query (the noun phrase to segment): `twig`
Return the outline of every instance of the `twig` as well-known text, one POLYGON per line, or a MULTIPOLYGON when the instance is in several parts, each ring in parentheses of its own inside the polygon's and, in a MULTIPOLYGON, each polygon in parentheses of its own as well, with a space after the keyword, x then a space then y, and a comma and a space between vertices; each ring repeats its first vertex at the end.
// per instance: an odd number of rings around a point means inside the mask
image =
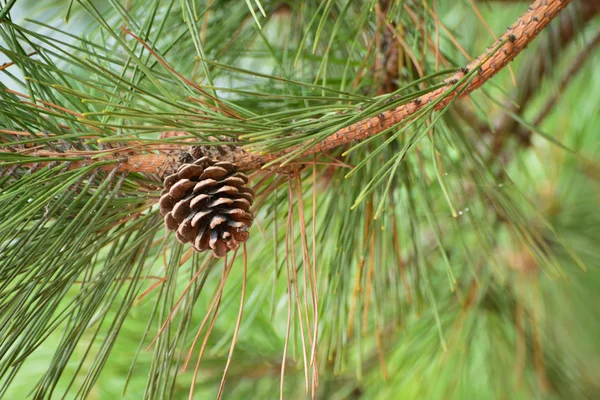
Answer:
MULTIPOLYGON (((0 65, 0 71, 5 69, 15 64, 13 63, 15 62, 7 62, 0 65)), ((32 57, 32 56, 37 54, 37 51, 34 51, 27 54, 27 57, 32 57)))

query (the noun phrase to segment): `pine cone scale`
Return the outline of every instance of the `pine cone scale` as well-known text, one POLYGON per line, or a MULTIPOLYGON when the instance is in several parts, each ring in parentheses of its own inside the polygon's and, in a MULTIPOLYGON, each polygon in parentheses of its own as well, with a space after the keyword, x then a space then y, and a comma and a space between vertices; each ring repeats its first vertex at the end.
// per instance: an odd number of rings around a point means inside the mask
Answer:
POLYGON ((172 216, 170 213, 169 213, 164 216, 164 218, 165 226, 170 230, 175 230, 178 228, 179 224, 172 216))
POLYGON ((213 217, 210 223, 210 228, 213 229, 217 226, 227 221, 227 219, 222 216, 217 214, 218 215, 213 216, 213 217))
POLYGON ((228 172, 225 168, 221 167, 212 166, 205 169, 199 179, 201 180, 206 179, 213 179, 217 180, 225 176, 228 172))
POLYGON ((187 218, 183 223, 178 226, 177 232, 188 241, 192 241, 196 236, 197 235, 199 230, 199 226, 194 227, 191 222, 191 218, 187 218))
POLYGON ((251 206, 251 202, 248 199, 244 198, 239 198, 234 200, 233 206, 240 208, 245 209, 249 208, 251 206))
POLYGON ((239 191, 237 187, 231 186, 226 185, 216 189, 214 189, 208 192, 208 194, 222 194, 235 195, 235 194, 239 193, 239 191))
POLYGON ((234 203, 234 200, 226 197, 220 197, 210 203, 209 203, 208 207, 213 208, 224 205, 230 205, 234 203))
POLYGON ((200 226, 201 222, 202 224, 202 219, 204 219, 212 213, 212 210, 202 210, 204 211, 200 211, 195 214, 192 219, 192 225, 195 226, 200 226))
POLYGON ((190 206, 194 209, 196 209, 199 208, 203 203, 207 203, 205 202, 210 199, 210 196, 207 194, 201 194, 197 196, 191 201, 190 206))
POLYGON ((184 221, 184 220, 189 214, 191 210, 190 203, 192 199, 190 197, 189 199, 180 201, 174 206, 171 212, 171 214, 176 221, 180 223, 184 221))
POLYGON ((172 198, 178 198, 180 197, 187 192, 190 188, 194 186, 194 182, 193 182, 188 179, 181 179, 170 188, 169 193, 170 194, 172 198))
POLYGON ((201 166, 193 164, 188 164, 178 172, 176 176, 177 176, 181 179, 189 179, 195 176, 197 176, 203 172, 203 168, 201 166))
POLYGON ((194 192, 198 192, 202 193, 205 188, 213 186, 218 184, 217 180, 211 179, 206 179, 196 184, 193 190, 194 192))
POLYGON ((231 176, 222 181, 227 185, 231 185, 237 187, 241 187, 247 183, 244 179, 235 176, 231 176))

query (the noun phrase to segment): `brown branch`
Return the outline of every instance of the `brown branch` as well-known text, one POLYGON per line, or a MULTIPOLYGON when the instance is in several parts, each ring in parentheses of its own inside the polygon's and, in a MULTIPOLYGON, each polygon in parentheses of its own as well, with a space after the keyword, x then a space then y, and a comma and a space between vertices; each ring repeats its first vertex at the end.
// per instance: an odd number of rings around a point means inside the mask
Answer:
MULTIPOLYGON (((495 128, 495 134, 490 159, 494 158, 502 160, 502 164, 506 165, 512 160, 515 155, 514 149, 506 146, 508 142, 508 136, 511 135, 517 138, 519 146, 527 147, 531 145, 531 137, 533 132, 526 126, 520 125, 521 123, 512 115, 517 113, 522 114, 524 110, 523 106, 518 110, 513 110, 514 103, 510 103, 505 110, 499 119, 495 128)), ((583 49, 578 53, 567 72, 563 76, 553 95, 549 97, 541 108, 537 115, 533 120, 532 125, 538 127, 554 108, 556 104, 560 99, 564 91, 572 80, 583 66, 589 57, 594 54, 593 50, 600 45, 600 31, 589 43, 585 44, 583 49)), ((504 175, 503 169, 499 169, 497 174, 500 176, 504 175)), ((523 90, 529 93, 533 94, 531 89, 528 87, 523 90)), ((488 125, 487 130, 483 128, 480 130, 490 133, 488 125)), ((536 86, 539 87, 539 82, 536 81, 536 86)), ((528 81, 526 86, 532 86, 528 81)), ((560 53, 557 52, 557 58, 560 53)))
MULTIPOLYGON (((543 40, 537 53, 532 55, 526 64, 530 67, 522 70, 518 80, 521 85, 513 96, 503 107, 504 111, 495 120, 493 124, 493 130, 496 134, 493 146, 493 152, 497 153, 504 143, 506 133, 517 131, 519 123, 513 118, 513 114, 518 114, 522 112, 533 98, 537 91, 543 78, 556 62, 565 49, 583 28, 577 23, 585 24, 595 17, 600 10, 600 2, 597 3, 593 2, 583 2, 577 12, 577 17, 573 19, 573 15, 564 14, 559 17, 556 35, 546 35, 543 40)), ((490 126, 480 127, 483 132, 490 132, 490 126)))
MULTIPOLYGON (((459 71, 452 77, 446 80, 447 86, 431 91, 412 102, 363 120, 341 129, 302 153, 301 158, 317 153, 323 153, 342 145, 368 138, 409 119, 432 102, 439 101, 433 110, 440 110, 457 98, 466 96, 484 84, 517 56, 559 13, 572 0, 535 0, 525 13, 490 47, 481 55, 459 71), (475 68, 479 68, 476 76, 465 86, 451 89, 464 75, 475 68), (492 52, 500 45, 496 52, 492 52)), ((142 155, 124 155, 118 170, 133 172, 150 172, 163 173, 173 167, 173 154, 157 153, 150 153, 142 155)), ((286 156, 298 152, 302 145, 298 145, 280 152, 262 155, 248 152, 242 149, 232 150, 222 155, 222 159, 235 163, 241 171, 255 170, 286 156)))
MULTIPOLYGON (((443 98, 434 109, 438 110, 443 108, 456 98, 465 96, 485 83, 518 55, 559 13, 572 0, 536 0, 528 9, 498 40, 496 44, 488 49, 464 69, 459 70, 456 75, 447 81, 449 84, 463 77, 466 71, 470 71, 481 64, 477 75, 466 87, 457 89, 452 93, 448 93, 449 88, 439 88, 420 97, 415 101, 341 129, 303 153, 302 156, 325 152, 344 144, 365 139, 393 126, 413 116, 430 103, 443 98), (499 43, 505 43, 494 54, 490 54, 499 43)), ((236 153, 233 160, 240 168, 250 170, 258 168, 296 151, 299 147, 293 147, 282 152, 264 155, 259 155, 248 153, 236 153)))
MULTIPOLYGON (((530 1, 528 0, 478 0, 478 2, 483 3, 524 3, 530 1)), ((599 0, 581 0, 580 3, 583 4, 587 4, 591 5, 593 4, 598 8, 600 8, 600 2, 597 1, 599 0)))

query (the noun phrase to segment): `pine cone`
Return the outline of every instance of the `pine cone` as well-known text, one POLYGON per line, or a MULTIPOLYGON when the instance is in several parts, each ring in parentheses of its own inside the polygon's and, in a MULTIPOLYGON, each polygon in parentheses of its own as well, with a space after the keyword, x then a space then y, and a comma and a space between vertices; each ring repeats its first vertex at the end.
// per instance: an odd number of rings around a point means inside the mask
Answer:
POLYGON ((249 238, 248 228, 252 225, 253 217, 250 208, 254 198, 254 192, 245 186, 248 182, 248 176, 237 171, 235 165, 227 162, 216 162, 207 157, 203 157, 191 163, 181 165, 175 173, 166 177, 159 204, 167 228, 176 232, 177 239, 182 243, 191 242, 195 250, 200 252, 211 249, 216 257, 223 257, 228 251, 236 249, 249 238))

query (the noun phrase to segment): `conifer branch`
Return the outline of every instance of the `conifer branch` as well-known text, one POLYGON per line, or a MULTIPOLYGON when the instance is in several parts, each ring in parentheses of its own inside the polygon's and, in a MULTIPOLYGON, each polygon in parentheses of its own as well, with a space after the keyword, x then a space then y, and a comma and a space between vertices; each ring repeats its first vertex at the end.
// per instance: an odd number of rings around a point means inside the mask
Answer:
MULTIPOLYGON (((474 60, 465 68, 459 70, 454 76, 447 80, 448 85, 452 85, 470 71, 479 66, 478 76, 471 80, 466 87, 460 87, 453 89, 450 93, 448 88, 441 88, 426 94, 412 102, 349 126, 338 131, 306 151, 301 156, 305 156, 325 152, 342 145, 362 140, 379 133, 412 117, 420 110, 440 98, 445 98, 433 109, 438 110, 443 108, 458 96, 463 97, 481 86, 517 56, 559 13, 571 0, 536 0, 520 18, 497 41, 496 45, 489 47, 484 53, 474 60), (497 45, 505 42, 494 54, 490 54, 497 45)), ((297 148, 292 148, 279 153, 260 155, 243 151, 232 153, 230 161, 235 163, 241 170, 251 170, 259 168, 297 150, 297 148)))
POLYGON ((541 57, 537 54, 532 54, 525 63, 531 67, 522 71, 518 80, 521 83, 509 101, 504 104, 502 113, 496 117, 492 127, 487 123, 479 128, 484 134, 494 133, 493 153, 497 154, 505 144, 507 135, 514 132, 528 137, 528 133, 519 130, 519 122, 515 120, 514 114, 522 114, 537 92, 541 85, 542 79, 551 72, 553 65, 566 47, 576 38, 586 24, 597 16, 600 11, 600 3, 583 2, 575 15, 563 14, 558 19, 557 35, 547 35, 540 44, 538 53, 548 56, 541 57))
MULTIPOLYGON (((219 159, 236 164, 240 171, 250 171, 265 167, 275 168, 284 166, 289 160, 326 152, 343 145, 367 139, 414 117, 430 104, 435 103, 433 110, 441 110, 456 99, 466 96, 484 84, 506 66, 569 4, 572 0, 536 0, 520 18, 491 46, 482 54, 445 81, 446 85, 421 96, 411 102, 362 120, 339 130, 306 150, 301 151, 307 144, 300 144, 279 152, 264 154, 252 153, 238 147, 225 152, 219 159), (476 75, 471 79, 463 79, 469 74, 476 70, 476 75)), ((112 154, 108 160, 100 158, 94 161, 103 161, 119 159, 118 171, 153 173, 165 174, 177 166, 177 157, 172 153, 150 153, 145 154, 119 155, 112 154)), ((90 161, 83 159, 72 163, 74 167, 80 165, 88 165, 90 161)), ((101 168, 112 169, 115 165, 106 165, 101 168)), ((33 152, 33 156, 41 156, 33 152)))
MULTIPOLYGON (((443 87, 421 96, 412 102, 382 113, 374 117, 365 119, 338 131, 301 154, 302 157, 318 153, 323 153, 342 145, 366 139, 402 122, 409 119, 430 103, 443 98, 433 109, 440 110, 458 97, 464 97, 484 84, 517 56, 559 13, 572 0, 536 0, 528 9, 497 41, 493 46, 489 47, 485 52, 459 71, 452 77, 446 80, 447 85, 454 88, 443 87), (453 87, 458 81, 475 68, 479 68, 478 75, 463 87, 453 87), (502 42, 501 47, 491 54, 502 42)), ((273 162, 297 150, 300 146, 277 153, 262 155, 245 152, 238 152, 232 153, 232 160, 241 170, 253 170, 273 162)))
MULTIPOLYGON (((341 145, 356 141, 363 140, 410 118, 430 103, 442 98, 444 99, 436 105, 434 109, 439 110, 443 108, 456 98, 465 96, 481 86, 496 74, 511 61, 549 24, 571 0, 536 0, 520 18, 498 39, 496 44, 488 49, 464 68, 460 69, 454 76, 446 81, 451 86, 468 73, 479 66, 478 76, 469 82, 466 87, 458 87, 449 92, 449 88, 440 88, 424 95, 412 102, 349 126, 338 131, 302 154, 302 156, 325 152, 341 145), (504 43, 494 54, 490 54, 500 43, 504 43)), ((255 168, 268 163, 285 155, 280 153, 257 157, 251 154, 236 161, 241 165, 255 168)), ((295 149, 290 149, 284 153, 291 153, 295 149)))

